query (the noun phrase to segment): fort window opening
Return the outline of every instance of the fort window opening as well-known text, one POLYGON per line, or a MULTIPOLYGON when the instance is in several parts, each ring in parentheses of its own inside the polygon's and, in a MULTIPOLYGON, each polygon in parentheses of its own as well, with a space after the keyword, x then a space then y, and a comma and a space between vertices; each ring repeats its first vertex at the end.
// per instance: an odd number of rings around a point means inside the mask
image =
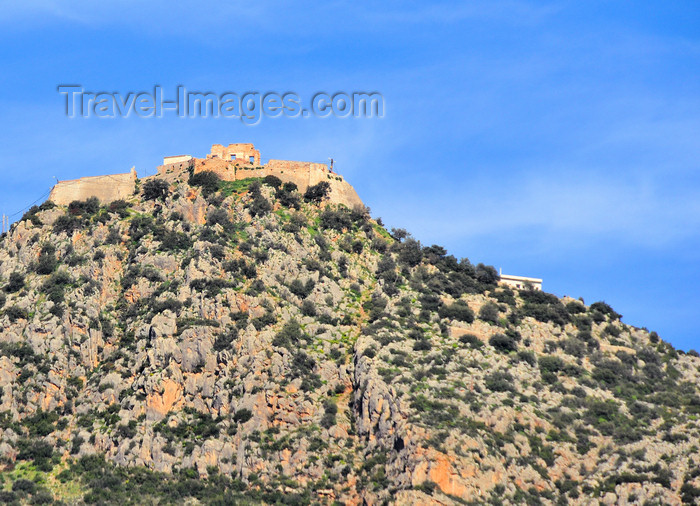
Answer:
POLYGON ((250 156, 249 158, 249 162, 252 164, 254 164, 255 161, 255 157, 254 156, 250 156))
POLYGON ((231 154, 231 160, 236 160, 236 154, 231 154))

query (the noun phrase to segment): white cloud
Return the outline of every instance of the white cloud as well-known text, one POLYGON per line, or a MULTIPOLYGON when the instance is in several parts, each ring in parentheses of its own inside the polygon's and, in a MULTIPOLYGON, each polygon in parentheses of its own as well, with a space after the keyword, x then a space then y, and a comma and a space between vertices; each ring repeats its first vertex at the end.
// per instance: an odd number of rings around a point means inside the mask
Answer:
POLYGON ((655 249, 664 249, 689 239, 700 239, 700 203, 693 191, 675 187, 659 187, 642 180, 632 181, 581 176, 577 178, 567 176, 559 180, 539 177, 521 177, 496 184, 485 180, 446 184, 439 182, 426 183, 419 194, 408 188, 395 185, 391 195, 383 195, 380 211, 395 225, 408 227, 419 237, 441 238, 445 241, 481 240, 509 236, 551 252, 563 252, 605 242, 655 249))

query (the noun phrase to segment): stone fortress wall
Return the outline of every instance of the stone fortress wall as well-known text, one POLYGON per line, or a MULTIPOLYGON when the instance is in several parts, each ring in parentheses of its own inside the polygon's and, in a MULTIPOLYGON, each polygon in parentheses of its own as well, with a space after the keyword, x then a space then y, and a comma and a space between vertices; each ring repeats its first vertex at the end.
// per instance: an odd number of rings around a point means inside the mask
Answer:
MULTIPOLYGON (((239 143, 226 146, 215 143, 206 158, 196 158, 189 155, 178 155, 165 157, 163 165, 158 167, 158 173, 155 177, 166 177, 171 174, 193 169, 195 173, 206 171, 213 171, 226 181, 233 181, 256 177, 275 176, 284 181, 296 184, 300 192, 304 192, 311 186, 326 180, 330 186, 329 202, 337 204, 343 204, 351 208, 363 204, 353 187, 338 174, 331 171, 327 164, 321 163, 272 159, 262 166, 259 152, 251 143, 239 143)), ((136 171, 133 167, 129 173, 88 177, 58 182, 51 191, 49 199, 57 205, 66 205, 75 200, 85 200, 91 197, 96 197, 104 204, 133 196, 137 177, 136 171)))
POLYGON ((212 145, 211 153, 207 155, 207 159, 219 159, 238 164, 249 164, 259 166, 260 164, 260 152, 256 149, 252 143, 238 143, 225 146, 218 144, 212 145))
POLYGON ((300 192, 305 192, 308 187, 323 181, 328 182, 331 188, 329 199, 331 203, 342 204, 352 208, 363 204, 353 187, 339 174, 331 172, 327 164, 321 163, 270 159, 265 165, 260 165, 260 152, 251 144, 245 144, 213 145, 211 151, 204 159, 192 158, 185 162, 168 163, 171 157, 164 158, 164 164, 158 168, 159 175, 180 171, 185 168, 193 167, 195 173, 210 171, 216 173, 222 180, 231 181, 253 178, 262 178, 268 176, 275 176, 285 182, 291 182, 297 185, 300 192))
POLYGON ((58 205, 67 205, 76 200, 85 200, 91 197, 96 197, 103 203, 108 203, 131 196, 134 192, 137 175, 133 167, 130 172, 121 174, 85 177, 80 179, 60 181, 54 186, 49 196, 49 200, 58 205))

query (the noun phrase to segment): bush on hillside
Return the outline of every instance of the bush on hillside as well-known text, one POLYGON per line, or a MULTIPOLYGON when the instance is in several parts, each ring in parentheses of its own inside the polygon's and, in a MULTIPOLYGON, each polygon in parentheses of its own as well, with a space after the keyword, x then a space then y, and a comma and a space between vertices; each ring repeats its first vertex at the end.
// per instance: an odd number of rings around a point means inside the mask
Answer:
POLYGON ((243 408, 236 411, 233 417, 233 420, 238 423, 245 423, 250 420, 253 416, 252 412, 248 408, 243 408))
POLYGON ((494 392, 515 392, 514 378, 511 374, 505 371, 498 371, 485 376, 485 387, 494 392))
POLYGON ((320 219, 320 224, 322 228, 335 230, 342 233, 345 229, 350 229, 352 225, 352 221, 346 208, 331 209, 330 207, 326 207, 321 214, 320 219))
POLYGON ((327 181, 322 181, 315 185, 309 186, 307 190, 304 195, 304 199, 310 202, 318 203, 324 200, 328 195, 330 191, 330 185, 327 181))
POLYGON ((30 208, 22 217, 19 221, 24 221, 29 220, 35 226, 39 226, 44 225, 40 219, 37 214, 41 209, 35 205, 30 208))
POLYGON ((82 227, 83 223, 81 219, 75 216, 69 215, 60 215, 54 223, 53 228, 54 233, 59 234, 64 232, 70 234, 74 231, 82 227))
POLYGON ((167 196, 169 192, 169 185, 167 181, 160 179, 153 179, 146 182, 143 187, 143 196, 145 200, 164 200, 167 196))
POLYGON ((268 175, 263 178, 262 183, 272 187, 276 190, 280 188, 283 184, 281 179, 273 175, 268 175))
POLYGON ((309 296, 315 286, 315 282, 310 277, 304 284, 300 279, 296 279, 291 282, 289 286, 289 290, 295 295, 303 299, 309 296))
POLYGON ((484 344, 475 334, 466 334, 459 337, 458 340, 461 344, 467 345, 474 349, 482 348, 484 344))
POLYGON ((280 203, 282 205, 289 208, 296 209, 300 209, 300 196, 297 191, 297 185, 293 183, 289 182, 284 184, 276 190, 276 196, 280 203))
POLYGON ((123 218, 129 215, 127 211, 129 204, 124 199, 120 199, 110 203, 108 207, 108 211, 115 213, 123 218))
POLYGON ((297 346, 303 336, 300 324, 295 320, 291 318, 283 327, 274 338, 272 342, 273 346, 286 347, 288 348, 297 346))
POLYGON ((62 303, 64 300, 64 295, 65 287, 72 282, 72 278, 67 272, 59 271, 48 278, 41 286, 41 293, 47 294, 47 298, 56 304, 62 303))
POLYGON ((219 190, 221 179, 217 174, 211 171, 203 171, 191 175, 187 183, 191 186, 201 187, 202 194, 205 198, 219 190))
POLYGON ((497 271, 493 266, 489 266, 479 263, 476 268, 476 277, 479 282, 485 284, 491 284, 495 285, 500 278, 497 271))
POLYGON ((488 302, 482 306, 479 312, 479 319, 491 323, 498 323, 499 313, 499 308, 496 304, 488 302))
POLYGON ((83 201, 73 201, 69 204, 68 209, 69 214, 75 216, 82 216, 87 217, 91 216, 95 214, 99 211, 100 207, 100 201, 95 197, 91 197, 83 201))
POLYGON ((496 334, 489 339, 489 343, 493 348, 502 353, 506 353, 517 350, 517 346, 516 339, 511 336, 503 334, 496 334))
POLYGON ((566 304, 566 308, 569 313, 573 315, 586 312, 586 308, 581 302, 577 301, 571 301, 566 304))
POLYGON ((51 274, 56 268, 58 264, 58 261, 56 257, 56 248, 51 244, 45 244, 41 249, 37 264, 35 271, 39 274, 46 275, 51 274))
POLYGON ((415 267, 423 260, 423 249, 419 241, 411 237, 407 237, 403 242, 397 243, 396 248, 398 252, 398 258, 399 262, 410 267, 415 267))
POLYGON ((464 301, 459 300, 450 305, 444 305, 439 308, 438 313, 441 318, 444 318, 461 321, 467 323, 472 323, 474 320, 474 313, 464 301))
POLYGON ((25 285, 25 279, 24 275, 19 272, 15 271, 10 274, 8 282, 4 289, 7 293, 13 293, 17 292, 22 289, 25 285))
POLYGON ((28 314, 26 310, 19 307, 20 306, 14 306, 10 306, 5 309, 5 315, 9 318, 11 322, 15 323, 14 322, 19 319, 28 319, 28 314))
POLYGON ((590 308, 591 312, 596 311, 608 316, 613 320, 618 320, 623 317, 619 313, 615 312, 611 306, 604 302, 601 301, 591 304, 590 308))

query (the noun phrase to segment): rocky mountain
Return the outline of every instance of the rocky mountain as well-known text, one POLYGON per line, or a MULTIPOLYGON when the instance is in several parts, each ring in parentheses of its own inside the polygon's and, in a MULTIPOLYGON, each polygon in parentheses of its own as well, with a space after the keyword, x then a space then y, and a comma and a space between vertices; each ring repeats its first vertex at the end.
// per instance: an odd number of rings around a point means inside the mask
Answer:
POLYGON ((605 302, 589 304, 531 289, 516 290, 500 285, 494 268, 457 259, 438 246, 425 247, 403 230, 388 231, 362 207, 351 209, 329 203, 323 183, 302 193, 276 178, 223 182, 210 173, 181 172, 138 181, 135 196, 103 206, 95 198, 61 207, 47 203, 31 209, 0 241, 0 478, 0 502, 23 504, 386 504, 675 504, 697 502, 700 495, 700 357, 675 350, 652 332, 622 323, 619 315, 605 302))

